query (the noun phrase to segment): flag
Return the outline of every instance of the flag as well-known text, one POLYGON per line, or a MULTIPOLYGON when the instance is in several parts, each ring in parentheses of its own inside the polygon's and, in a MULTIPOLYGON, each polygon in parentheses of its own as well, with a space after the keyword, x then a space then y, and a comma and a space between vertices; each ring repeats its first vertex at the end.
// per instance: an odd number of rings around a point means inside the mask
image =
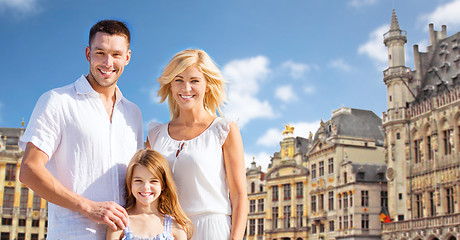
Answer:
POLYGON ((379 217, 380 217, 380 221, 386 223, 392 222, 391 221, 389 214, 387 210, 384 206, 382 206, 381 211, 379 217))

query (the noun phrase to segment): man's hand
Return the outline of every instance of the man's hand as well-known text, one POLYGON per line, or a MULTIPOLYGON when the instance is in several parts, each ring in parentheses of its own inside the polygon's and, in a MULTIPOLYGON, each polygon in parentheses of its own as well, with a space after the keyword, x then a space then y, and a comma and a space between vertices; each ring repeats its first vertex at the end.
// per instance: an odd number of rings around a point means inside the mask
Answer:
POLYGON ((82 214, 83 214, 90 219, 98 223, 106 224, 109 227, 115 231, 118 229, 124 229, 128 224, 128 215, 126 211, 123 207, 116 203, 111 201, 105 202, 97 202, 88 200, 87 207, 82 206, 82 214))

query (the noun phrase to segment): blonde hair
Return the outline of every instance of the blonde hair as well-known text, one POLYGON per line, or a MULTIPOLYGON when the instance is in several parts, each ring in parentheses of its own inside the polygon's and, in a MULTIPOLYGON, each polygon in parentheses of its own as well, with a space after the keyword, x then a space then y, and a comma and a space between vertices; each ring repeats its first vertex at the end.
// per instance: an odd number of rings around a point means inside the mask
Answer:
POLYGON ((179 116, 179 107, 172 95, 170 87, 173 79, 189 67, 194 66, 205 76, 206 81, 206 85, 209 90, 204 97, 204 108, 210 115, 217 116, 216 111, 222 117, 222 113, 220 107, 226 102, 225 87, 225 80, 215 63, 205 51, 197 49, 187 49, 176 54, 170 61, 165 68, 162 74, 157 80, 160 84, 160 88, 157 95, 161 98, 160 103, 163 103, 167 98, 170 111, 170 116, 172 120, 179 116))
POLYGON ((135 166, 142 166, 149 170, 155 178, 157 178, 160 182, 162 187, 162 191, 158 199, 158 211, 163 215, 167 214, 173 217, 176 222, 181 226, 186 233, 189 239, 192 237, 193 229, 190 219, 186 216, 179 203, 175 184, 173 180, 169 166, 164 157, 157 151, 150 149, 140 149, 135 153, 130 162, 127 169, 125 183, 125 189, 126 193, 125 197, 126 203, 125 208, 128 210, 134 207, 136 203, 136 199, 132 193, 132 186, 133 174, 135 166))

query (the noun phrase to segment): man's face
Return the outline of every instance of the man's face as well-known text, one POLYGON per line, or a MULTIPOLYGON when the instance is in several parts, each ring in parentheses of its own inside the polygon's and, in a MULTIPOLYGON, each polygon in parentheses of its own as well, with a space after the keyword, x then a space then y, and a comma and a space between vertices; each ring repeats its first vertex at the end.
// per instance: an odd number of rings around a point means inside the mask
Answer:
POLYGON ((114 86, 121 75, 125 67, 129 62, 131 54, 126 37, 119 35, 111 35, 107 33, 97 32, 92 41, 90 46, 86 48, 86 57, 90 65, 90 72, 88 75, 88 79, 90 83, 95 90, 102 89, 108 87, 114 86))

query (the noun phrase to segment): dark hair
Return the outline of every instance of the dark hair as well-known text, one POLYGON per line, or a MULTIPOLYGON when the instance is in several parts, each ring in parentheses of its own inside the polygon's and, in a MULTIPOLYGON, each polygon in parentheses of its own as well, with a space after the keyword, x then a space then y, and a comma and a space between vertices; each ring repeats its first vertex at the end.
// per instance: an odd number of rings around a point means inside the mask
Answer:
POLYGON ((101 32, 110 34, 111 35, 120 35, 126 37, 129 47, 130 41, 130 32, 128 28, 125 23, 117 20, 102 20, 93 25, 93 26, 90 30, 89 37, 89 41, 88 43, 91 47, 91 43, 97 32, 101 32))

